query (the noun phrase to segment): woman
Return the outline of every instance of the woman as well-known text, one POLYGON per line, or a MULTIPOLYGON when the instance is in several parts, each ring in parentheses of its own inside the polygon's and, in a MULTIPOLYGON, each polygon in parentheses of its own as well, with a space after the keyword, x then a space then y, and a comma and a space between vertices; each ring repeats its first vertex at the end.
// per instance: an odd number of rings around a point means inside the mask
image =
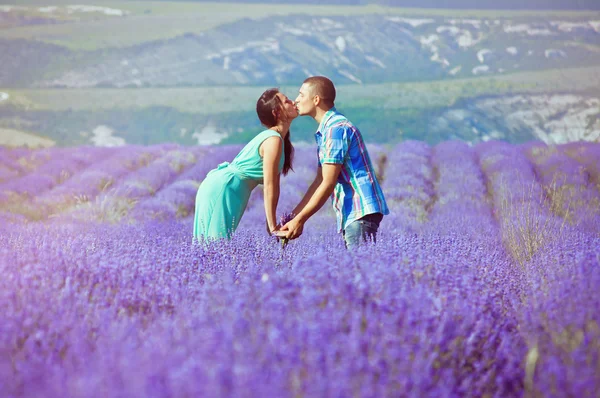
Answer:
POLYGON ((278 228, 276 220, 276 210, 280 192, 279 188, 281 172, 286 175, 292 167, 294 149, 291 143, 289 130, 292 120, 299 116, 294 103, 276 89, 269 89, 263 93, 257 102, 256 109, 260 121, 267 128, 251 140, 240 152, 231 163, 225 162, 208 173, 197 192, 193 235, 197 239, 230 238, 237 227, 247 205, 252 190, 259 184, 264 184, 264 204, 268 230, 272 232, 278 228))

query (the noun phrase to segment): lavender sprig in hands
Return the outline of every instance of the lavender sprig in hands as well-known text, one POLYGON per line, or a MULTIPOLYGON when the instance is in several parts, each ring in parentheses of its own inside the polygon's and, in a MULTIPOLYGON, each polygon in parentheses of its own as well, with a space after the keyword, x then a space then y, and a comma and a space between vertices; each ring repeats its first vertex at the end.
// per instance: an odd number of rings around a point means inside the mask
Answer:
MULTIPOLYGON (((279 218, 279 226, 283 226, 284 225, 290 221, 295 217, 295 214, 291 213, 283 213, 279 218)), ((285 247, 290 239, 276 235, 281 241, 282 248, 286 248, 285 247)))

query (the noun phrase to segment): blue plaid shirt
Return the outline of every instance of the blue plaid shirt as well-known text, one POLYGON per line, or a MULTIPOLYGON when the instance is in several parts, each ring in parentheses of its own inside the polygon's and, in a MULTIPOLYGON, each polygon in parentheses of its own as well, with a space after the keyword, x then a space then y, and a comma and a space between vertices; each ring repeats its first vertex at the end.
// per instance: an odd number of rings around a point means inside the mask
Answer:
POLYGON ((332 202, 337 218, 338 232, 344 231, 350 223, 367 215, 378 212, 387 215, 389 211, 382 190, 376 177, 375 171, 360 132, 346 117, 337 111, 334 106, 324 116, 315 135, 319 167, 326 163, 341 164, 342 168, 332 195, 332 202))

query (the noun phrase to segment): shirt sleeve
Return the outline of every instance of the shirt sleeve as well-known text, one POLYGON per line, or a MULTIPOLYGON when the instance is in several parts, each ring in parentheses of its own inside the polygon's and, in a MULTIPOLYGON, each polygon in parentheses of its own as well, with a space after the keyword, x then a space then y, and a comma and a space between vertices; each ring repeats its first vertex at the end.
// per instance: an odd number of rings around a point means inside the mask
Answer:
POLYGON ((344 126, 332 126, 324 135, 322 148, 323 154, 322 163, 343 164, 348 152, 347 137, 347 128, 344 126))

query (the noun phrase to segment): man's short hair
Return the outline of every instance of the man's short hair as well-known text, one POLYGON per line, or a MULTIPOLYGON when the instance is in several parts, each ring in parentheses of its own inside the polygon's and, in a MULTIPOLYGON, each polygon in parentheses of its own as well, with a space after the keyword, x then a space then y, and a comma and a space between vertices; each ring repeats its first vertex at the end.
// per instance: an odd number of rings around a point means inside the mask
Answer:
POLYGON ((304 83, 310 85, 311 87, 312 94, 318 95, 323 102, 328 105, 333 106, 336 96, 336 91, 334 85, 332 81, 326 77, 322 76, 313 76, 305 79, 304 83))

